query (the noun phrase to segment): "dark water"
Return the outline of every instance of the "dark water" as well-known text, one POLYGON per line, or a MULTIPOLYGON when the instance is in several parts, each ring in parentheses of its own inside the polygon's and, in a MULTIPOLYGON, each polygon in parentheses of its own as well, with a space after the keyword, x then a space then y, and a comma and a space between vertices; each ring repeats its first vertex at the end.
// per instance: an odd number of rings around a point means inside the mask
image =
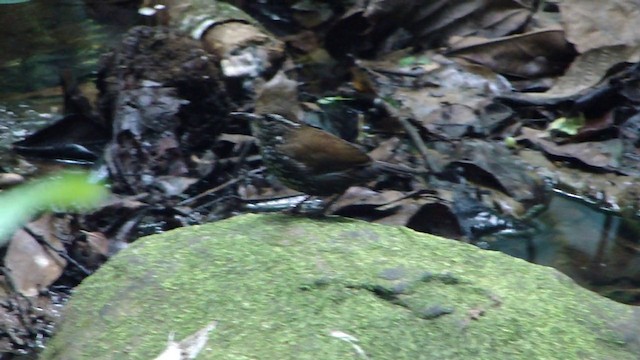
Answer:
POLYGON ((10 171, 13 157, 9 150, 12 143, 59 118, 62 111, 62 94, 60 86, 60 76, 63 71, 68 71, 81 83, 91 83, 94 78, 99 56, 119 40, 124 31, 139 22, 135 4, 128 6, 111 6, 110 1, 42 0, 33 0, 22 3, 9 5, 0 3, 0 167, 10 171))
POLYGON ((506 234, 495 236, 488 242, 488 247, 534 263, 553 267, 568 275, 582 285, 618 301, 634 304, 640 304, 640 223, 637 218, 627 219, 608 211, 603 211, 582 200, 557 193, 552 199, 547 209, 532 221, 531 231, 523 233, 506 234))

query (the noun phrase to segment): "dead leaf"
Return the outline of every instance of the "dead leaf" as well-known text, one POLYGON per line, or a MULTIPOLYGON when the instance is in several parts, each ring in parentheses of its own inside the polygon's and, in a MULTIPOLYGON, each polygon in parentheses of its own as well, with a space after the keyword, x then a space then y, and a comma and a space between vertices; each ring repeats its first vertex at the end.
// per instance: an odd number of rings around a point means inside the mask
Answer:
POLYGON ((208 341, 209 333, 217 327, 218 321, 213 321, 207 325, 191 335, 179 342, 175 342, 173 339, 174 334, 170 335, 167 348, 157 357, 153 360, 191 360, 196 358, 201 352, 208 341))
POLYGON ((623 145, 621 139, 615 139, 604 141, 569 144, 559 145, 550 140, 545 139, 545 132, 529 128, 523 128, 521 137, 516 138, 520 140, 525 139, 538 146, 546 153, 550 155, 566 159, 571 159, 576 160, 586 165, 605 170, 614 170, 619 167, 619 162, 623 149, 623 145))
POLYGON ((640 34, 637 30, 636 25, 640 20, 640 8, 636 0, 612 0, 608 1, 590 0, 562 0, 559 4, 567 39, 576 46, 577 49, 581 54, 593 49, 618 45, 624 45, 637 48, 640 43, 640 34))
MULTIPOLYGON (((26 296, 30 297, 38 295, 40 291, 45 289, 60 277, 66 265, 66 260, 51 249, 41 244, 24 230, 20 229, 13 235, 3 262, 9 271, 14 285, 17 291, 26 296)), ((52 234, 52 215, 46 214, 27 225, 31 231, 39 235, 54 248, 60 251, 65 251, 62 242, 52 234)))
POLYGON ((483 65, 498 73, 523 78, 537 78, 561 74, 574 59, 575 53, 572 46, 565 38, 564 31, 552 28, 490 40, 469 46, 452 48, 446 55, 460 58, 483 65))

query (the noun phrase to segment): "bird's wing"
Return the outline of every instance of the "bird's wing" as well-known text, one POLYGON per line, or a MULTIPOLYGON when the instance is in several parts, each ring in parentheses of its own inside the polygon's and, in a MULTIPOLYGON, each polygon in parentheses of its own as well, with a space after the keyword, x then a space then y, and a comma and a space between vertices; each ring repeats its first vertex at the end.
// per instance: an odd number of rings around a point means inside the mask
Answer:
POLYGON ((340 171, 350 169, 354 167, 367 165, 371 162, 371 158, 367 154, 357 147, 350 143, 338 137, 321 130, 305 125, 302 128, 289 134, 290 138, 283 144, 279 145, 283 151, 294 159, 303 159, 310 169, 317 173, 340 171))

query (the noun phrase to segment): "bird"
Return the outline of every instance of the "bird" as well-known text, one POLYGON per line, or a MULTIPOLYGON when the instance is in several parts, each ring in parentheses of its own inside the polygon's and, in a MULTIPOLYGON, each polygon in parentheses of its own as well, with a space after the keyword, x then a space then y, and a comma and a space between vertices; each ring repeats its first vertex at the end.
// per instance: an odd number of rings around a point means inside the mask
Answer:
POLYGON ((257 97, 254 112, 232 112, 230 116, 248 121, 252 132, 258 142, 262 159, 268 171, 278 178, 283 184, 290 188, 311 196, 330 196, 343 194, 349 187, 371 181, 381 174, 387 172, 408 176, 412 176, 419 172, 411 168, 372 159, 368 154, 356 145, 326 131, 309 125, 300 120, 305 115, 297 101, 297 82, 288 79, 283 72, 279 72, 269 81, 265 83, 257 97))

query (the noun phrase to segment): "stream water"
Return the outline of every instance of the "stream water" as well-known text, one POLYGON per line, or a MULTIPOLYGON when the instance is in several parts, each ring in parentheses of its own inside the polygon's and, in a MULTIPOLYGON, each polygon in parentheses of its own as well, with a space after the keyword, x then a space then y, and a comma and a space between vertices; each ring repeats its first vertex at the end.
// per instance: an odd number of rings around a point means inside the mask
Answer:
POLYGON ((556 191, 545 210, 530 221, 530 231, 492 235, 483 246, 493 250, 497 250, 534 263, 553 267, 570 276, 580 284, 615 300, 627 303, 640 304, 640 224, 637 219, 626 219, 612 212, 599 209, 585 201, 556 191))

